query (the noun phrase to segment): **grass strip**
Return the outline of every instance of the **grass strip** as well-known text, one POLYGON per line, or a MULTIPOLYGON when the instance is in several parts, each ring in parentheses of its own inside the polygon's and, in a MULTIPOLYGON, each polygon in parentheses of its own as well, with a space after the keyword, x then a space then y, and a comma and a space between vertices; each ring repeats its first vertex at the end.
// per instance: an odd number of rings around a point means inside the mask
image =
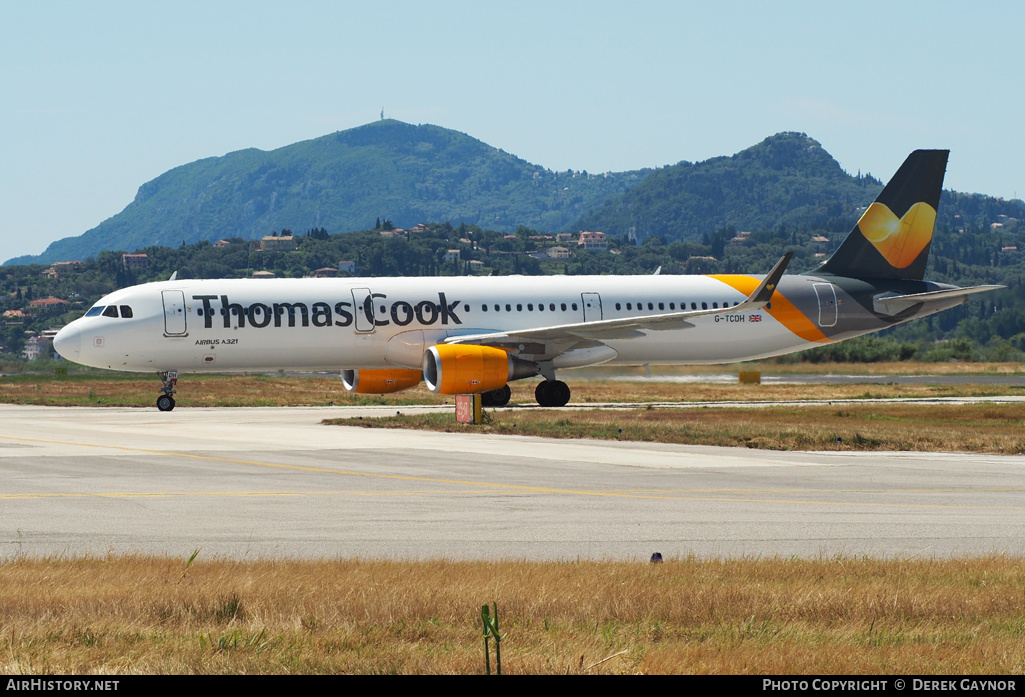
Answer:
POLYGON ((144 557, 15 559, 0 563, 0 598, 4 672, 10 674, 128 674, 483 673, 480 605, 496 601, 501 616, 503 673, 511 673, 1020 674, 1025 670, 1025 618, 1020 607, 1025 585, 1025 560, 996 557, 945 560, 845 558, 803 559, 669 560, 662 564, 642 562, 497 562, 329 560, 311 561, 205 561, 144 557))
MULTIPOLYGON (((783 401, 915 397, 923 398, 1024 395, 1025 387, 977 384, 952 385, 930 384, 845 384, 841 385, 777 384, 750 385, 702 383, 677 384, 648 380, 635 382, 596 380, 573 382, 573 404, 618 402, 635 403, 667 402, 760 401, 783 401)), ((256 375, 183 375, 178 384, 177 404, 181 407, 339 406, 451 404, 454 397, 432 394, 423 385, 411 390, 389 395, 353 395, 346 392, 338 378, 319 376, 284 377, 256 375)), ((157 379, 146 376, 107 373, 60 376, 0 375, 0 402, 56 406, 93 406, 150 407, 154 405, 160 384, 157 379)), ((533 405, 535 381, 519 381, 511 385, 513 404, 533 405)))
POLYGON ((1025 405, 977 404, 958 405, 902 403, 892 404, 815 405, 747 408, 648 408, 617 410, 527 409, 490 412, 490 422, 479 425, 455 423, 454 413, 331 419, 324 423, 369 428, 402 428, 463 433, 470 432, 555 438, 579 438, 792 450, 904 451, 981 452, 1004 454, 1025 454, 1025 405))

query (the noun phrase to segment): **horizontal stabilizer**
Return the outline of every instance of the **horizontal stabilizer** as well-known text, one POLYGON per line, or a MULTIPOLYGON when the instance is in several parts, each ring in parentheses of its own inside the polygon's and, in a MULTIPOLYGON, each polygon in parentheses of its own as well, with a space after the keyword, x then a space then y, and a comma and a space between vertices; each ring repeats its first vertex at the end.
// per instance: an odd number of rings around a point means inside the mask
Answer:
POLYGON ((881 296, 873 299, 874 310, 878 313, 891 316, 896 315, 910 308, 923 304, 960 298, 965 303, 969 295, 1005 288, 1001 285, 984 285, 980 286, 902 295, 881 296))

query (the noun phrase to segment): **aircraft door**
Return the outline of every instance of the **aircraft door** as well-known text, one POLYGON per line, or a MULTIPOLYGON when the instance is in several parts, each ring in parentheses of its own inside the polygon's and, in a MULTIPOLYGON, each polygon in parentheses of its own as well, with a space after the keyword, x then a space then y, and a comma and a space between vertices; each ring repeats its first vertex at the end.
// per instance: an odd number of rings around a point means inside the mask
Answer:
POLYGON ((585 322, 602 320, 603 318, 600 294, 595 292, 581 293, 583 312, 583 321, 585 322))
POLYGON ((161 291, 164 310, 165 330, 164 332, 165 336, 185 336, 187 333, 184 292, 179 290, 165 290, 161 291))
POLYGON ((375 320, 373 296, 370 289, 362 288, 352 289, 353 304, 355 319, 355 328, 357 332, 365 333, 374 331, 375 327, 375 320))
POLYGON ((818 302, 819 310, 819 318, 818 322, 820 327, 832 327, 836 325, 837 321, 837 301, 834 286, 828 283, 814 283, 813 287, 815 291, 818 302))

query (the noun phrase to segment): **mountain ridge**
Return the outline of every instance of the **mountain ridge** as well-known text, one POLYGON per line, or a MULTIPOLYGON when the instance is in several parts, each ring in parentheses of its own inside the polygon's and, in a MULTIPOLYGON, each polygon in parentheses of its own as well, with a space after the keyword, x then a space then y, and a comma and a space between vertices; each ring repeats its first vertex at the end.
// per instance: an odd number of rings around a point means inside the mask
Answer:
POLYGON ((632 190, 606 202, 601 209, 577 221, 581 228, 602 230, 608 234, 640 241, 652 234, 675 240, 694 241, 711 232, 709 225, 747 230, 772 229, 784 225, 818 226, 827 220, 854 217, 860 207, 867 206, 883 186, 874 176, 848 175, 820 144, 803 133, 781 132, 731 156, 720 156, 697 163, 683 162, 656 170, 632 190))
POLYGON ((283 228, 302 230, 321 226, 337 232, 370 228, 377 217, 386 217, 402 228, 433 220, 464 222, 510 231, 519 225, 545 229, 561 229, 611 196, 639 183, 646 169, 597 177, 550 171, 461 133, 433 125, 413 125, 393 120, 382 120, 268 151, 249 148, 180 165, 141 185, 133 201, 122 211, 79 236, 54 241, 42 254, 8 260, 9 264, 81 259, 109 249, 133 249, 153 245, 169 245, 229 237, 257 238, 283 228))
MULTIPOLYGON (((639 242, 654 235, 668 241, 698 241, 718 230, 820 229, 846 232, 883 186, 874 176, 848 175, 822 145, 802 132, 781 132, 737 153, 694 163, 685 161, 655 169, 614 173, 558 172, 533 164, 463 133, 430 124, 414 125, 394 120, 382 120, 267 151, 249 148, 180 165, 141 185, 133 201, 120 212, 79 236, 54 241, 42 254, 8 259, 7 265, 86 259, 103 251, 132 250, 233 237, 253 239, 287 228, 300 232, 316 227, 341 232, 369 229, 381 218, 401 228, 431 222, 469 223, 485 229, 511 232, 521 225, 546 232, 594 230, 639 242)), ((1014 229, 1025 216, 1025 202, 945 191, 938 222, 954 230, 977 229, 1008 217, 1014 229)))

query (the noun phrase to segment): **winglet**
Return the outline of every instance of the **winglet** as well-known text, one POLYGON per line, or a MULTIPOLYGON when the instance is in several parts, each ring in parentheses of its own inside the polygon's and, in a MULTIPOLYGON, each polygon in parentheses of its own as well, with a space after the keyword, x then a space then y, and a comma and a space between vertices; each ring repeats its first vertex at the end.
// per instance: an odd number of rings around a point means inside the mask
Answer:
POLYGON ((787 252, 782 257, 764 278, 758 286, 744 302, 744 304, 751 303, 763 304, 769 302, 794 253, 792 252, 787 252))

